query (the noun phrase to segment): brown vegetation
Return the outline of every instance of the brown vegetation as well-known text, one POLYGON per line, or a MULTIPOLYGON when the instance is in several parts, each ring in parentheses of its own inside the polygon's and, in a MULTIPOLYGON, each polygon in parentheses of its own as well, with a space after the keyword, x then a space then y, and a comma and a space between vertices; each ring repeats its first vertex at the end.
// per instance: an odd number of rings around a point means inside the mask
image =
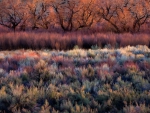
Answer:
POLYGON ((150 16, 150 1, 148 0, 110 0, 112 1, 106 0, 71 0, 25 0, 27 1, 21 0, 1 0, 0 3, 0 24, 6 27, 11 28, 15 31, 16 29, 17 28, 21 30, 33 29, 51 29, 49 28, 55 29, 60 28, 64 31, 74 31, 78 30, 85 29, 100 27, 105 30, 119 33, 126 32, 138 32, 140 31, 142 26, 144 25, 148 25, 150 16))
POLYGON ((0 113, 150 113, 150 49, 146 46, 138 46, 134 47, 128 46, 128 47, 117 49, 107 49, 89 50, 77 49, 66 51, 57 51, 41 50, 39 51, 31 50, 0 51, 0 113))
POLYGON ((11 50, 23 48, 26 49, 50 49, 65 50, 72 49, 75 47, 87 49, 92 48, 105 48, 103 47, 115 48, 124 47, 129 45, 133 46, 140 45, 145 45, 149 47, 150 47, 150 39, 149 34, 136 34, 126 33, 122 34, 106 33, 108 34, 102 33, 87 33, 81 32, 65 33, 52 33, 46 32, 48 33, 42 32, 17 32, 14 34, 13 32, 9 32, 7 33, 1 33, 0 36, 0 50, 4 50, 8 49, 11 50))

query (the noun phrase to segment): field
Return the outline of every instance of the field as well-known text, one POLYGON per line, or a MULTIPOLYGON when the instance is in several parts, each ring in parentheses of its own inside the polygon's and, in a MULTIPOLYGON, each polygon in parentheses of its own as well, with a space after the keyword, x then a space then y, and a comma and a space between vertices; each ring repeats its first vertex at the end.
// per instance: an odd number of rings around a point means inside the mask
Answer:
POLYGON ((0 113, 150 113, 150 0, 0 0, 0 113))
POLYGON ((44 49, 40 50, 26 50, 22 49, 11 51, 6 50, 4 51, 0 51, 0 112, 5 113, 149 113, 150 111, 150 49, 146 46, 139 45, 135 46, 130 46, 122 47, 114 49, 109 45, 101 48, 95 46, 90 49, 79 49, 79 47, 74 47, 74 49, 65 51, 44 49))

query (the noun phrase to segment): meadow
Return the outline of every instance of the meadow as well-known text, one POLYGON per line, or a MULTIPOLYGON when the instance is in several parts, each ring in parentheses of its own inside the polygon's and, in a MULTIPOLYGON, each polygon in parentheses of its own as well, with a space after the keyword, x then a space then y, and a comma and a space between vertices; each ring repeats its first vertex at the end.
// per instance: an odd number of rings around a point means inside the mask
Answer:
MULTIPOLYGON (((139 45, 135 46, 129 46, 116 48, 112 48, 109 44, 102 49, 99 47, 95 47, 95 46, 90 49, 81 49, 78 47, 74 47, 74 49, 68 50, 53 50, 47 49, 35 50, 27 49, 9 50, 0 51, 0 112, 3 113, 150 113, 150 107, 149 105, 150 101, 150 49, 146 46, 139 45)), ((125 34, 122 36, 129 36, 126 38, 133 35, 125 34)), ((120 36, 118 35, 110 35, 112 36, 120 36)), ((6 37, 11 35, 9 33, 6 37)), ((101 35, 107 37, 108 35, 101 35)))

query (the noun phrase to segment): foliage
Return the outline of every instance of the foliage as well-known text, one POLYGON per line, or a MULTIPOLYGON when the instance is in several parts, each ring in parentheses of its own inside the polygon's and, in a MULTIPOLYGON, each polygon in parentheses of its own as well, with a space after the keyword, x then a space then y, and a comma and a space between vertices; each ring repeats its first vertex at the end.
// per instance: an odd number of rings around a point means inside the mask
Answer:
POLYGON ((129 46, 124 48, 112 49, 108 48, 102 49, 85 50, 76 48, 74 50, 62 51, 38 50, 39 51, 25 50, 5 51, 1 51, 0 54, 4 57, 1 57, 0 64, 1 69, 0 70, 0 113, 14 113, 18 112, 25 113, 89 113, 115 113, 150 113, 150 91, 150 76, 149 78, 150 70, 150 63, 148 54, 150 50, 147 46, 129 46), (142 59, 135 57, 139 53, 142 59))
POLYGON ((150 15, 150 1, 148 0, 135 0, 137 1, 129 0, 111 0, 113 1, 105 0, 12 0, 1 0, 0 3, 0 25, 10 28, 12 28, 14 31, 19 30, 26 31, 24 30, 48 29, 52 30, 61 29, 61 31, 67 32, 72 31, 92 29, 96 31, 109 31, 118 33, 127 32, 137 32, 141 31, 146 28, 148 30, 150 15))

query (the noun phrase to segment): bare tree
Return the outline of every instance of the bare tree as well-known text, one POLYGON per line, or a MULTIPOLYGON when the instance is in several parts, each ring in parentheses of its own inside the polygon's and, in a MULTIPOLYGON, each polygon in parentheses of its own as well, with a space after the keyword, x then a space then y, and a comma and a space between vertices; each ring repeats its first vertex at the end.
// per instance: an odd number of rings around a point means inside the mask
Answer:
POLYGON ((74 27, 73 23, 75 15, 76 15, 79 10, 78 11, 78 6, 80 2, 79 0, 60 0, 54 1, 56 0, 51 0, 51 7, 53 8, 56 15, 57 21, 58 19, 58 24, 60 24, 61 28, 65 31, 72 31, 74 27))
POLYGON ((145 24, 149 17, 150 13, 149 6, 150 8, 150 2, 146 0, 112 0, 110 1, 100 0, 98 4, 98 6, 99 10, 98 10, 97 14, 101 17, 113 27, 115 32, 119 33, 122 32, 135 32, 140 31, 141 26, 144 24, 145 24))
POLYGON ((150 16, 150 1, 146 0, 138 0, 140 1, 132 2, 133 6, 132 8, 131 6, 131 11, 133 15, 134 20, 133 25, 133 30, 136 31, 140 31, 141 26, 146 23, 147 19, 148 20, 150 16))
POLYGON ((89 27, 87 28, 91 27, 95 20, 96 21, 100 20, 100 19, 96 17, 96 11, 95 4, 95 0, 88 0, 86 1, 81 1, 80 4, 79 9, 78 7, 79 10, 77 14, 77 16, 75 20, 75 23, 77 23, 77 29, 84 28, 85 27, 89 27))
POLYGON ((48 29, 49 26, 52 20, 50 12, 50 0, 28 0, 27 6, 28 8, 28 13, 30 16, 29 21, 31 26, 33 30, 36 29, 41 28, 48 29))
POLYGON ((116 14, 117 8, 117 6, 115 2, 114 3, 115 0, 110 1, 112 2, 105 0, 99 0, 97 4, 98 8, 99 9, 97 13, 99 15, 100 19, 101 17, 110 24, 114 27, 115 31, 116 32, 120 32, 120 30, 118 26, 117 27, 117 23, 114 18, 118 15, 116 14), (113 1, 113 5, 112 3, 113 1))
POLYGON ((1 7, 0 20, 0 24, 3 26, 10 28, 12 28, 14 31, 15 32, 17 26, 20 24, 24 17, 25 13, 23 4, 21 0, 3 0, 3 2, 2 0, 0 4, 4 7, 1 7))
POLYGON ((37 22, 38 24, 39 17, 40 19, 39 13, 39 9, 38 9, 40 2, 39 0, 28 0, 27 5, 28 12, 29 16, 29 20, 28 21, 30 22, 30 26, 31 26, 33 30, 39 28, 37 22))
POLYGON ((113 31, 118 33, 125 32, 136 32, 140 31, 142 25, 146 23, 149 20, 150 16, 150 0, 95 0, 25 0, 3 0, 1 1, 0 2, 0 25, 2 25, 6 27, 11 28, 15 31, 18 27, 19 25, 21 30, 25 30, 26 26, 30 26, 33 30, 36 29, 41 28, 48 29, 51 24, 53 23, 59 25, 64 31, 68 31, 77 30, 85 28, 89 28, 93 25, 98 22, 104 21, 107 26, 110 26, 112 32, 113 31))
POLYGON ((39 11, 39 20, 38 25, 43 28, 46 29, 48 29, 50 24, 51 24, 52 20, 52 16, 50 10, 50 4, 49 0, 42 0, 40 4, 39 11))

